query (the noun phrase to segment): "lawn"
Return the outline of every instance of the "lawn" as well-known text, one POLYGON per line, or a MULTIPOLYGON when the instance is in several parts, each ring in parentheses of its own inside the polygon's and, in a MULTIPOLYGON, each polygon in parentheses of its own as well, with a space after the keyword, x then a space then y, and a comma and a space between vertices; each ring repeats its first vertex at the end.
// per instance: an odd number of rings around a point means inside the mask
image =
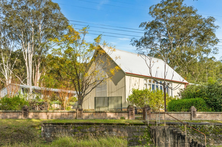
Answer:
POLYGON ((41 141, 37 141, 26 143, 16 143, 12 145, 5 145, 2 147, 127 147, 127 141, 126 139, 122 139, 115 137, 107 137, 95 139, 93 138, 89 139, 85 139, 77 140, 75 138, 69 137, 63 137, 59 138, 50 143, 42 142, 41 141))
POLYGON ((143 124, 142 120, 132 120, 118 119, 120 120, 114 119, 95 119, 83 120, 79 120, 73 119, 75 120, 69 120, 53 119, 49 120, 39 119, 0 119, 0 126, 21 127, 35 127, 39 126, 43 123, 113 123, 130 124, 143 124))

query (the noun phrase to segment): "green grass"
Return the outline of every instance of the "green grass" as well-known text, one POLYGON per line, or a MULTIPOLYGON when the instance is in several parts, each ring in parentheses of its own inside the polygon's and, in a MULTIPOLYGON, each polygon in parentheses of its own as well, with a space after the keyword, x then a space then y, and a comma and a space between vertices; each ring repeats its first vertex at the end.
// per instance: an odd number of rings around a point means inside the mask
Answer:
POLYGON ((48 143, 35 142, 31 142, 27 144, 25 143, 16 143, 12 145, 5 145, 2 147, 127 147, 127 140, 123 139, 120 139, 116 137, 110 137, 94 139, 88 139, 76 140, 75 138, 69 137, 62 137, 55 140, 51 143, 46 144, 48 143))
POLYGON ((114 119, 99 119, 81 120, 75 120, 77 119, 71 120, 66 120, 54 119, 50 120, 38 119, 0 119, 0 126, 20 127, 24 126, 28 127, 27 126, 33 127, 42 125, 40 124, 43 123, 115 123, 132 124, 140 124, 144 123, 140 120, 130 120, 118 119, 120 120, 114 119))

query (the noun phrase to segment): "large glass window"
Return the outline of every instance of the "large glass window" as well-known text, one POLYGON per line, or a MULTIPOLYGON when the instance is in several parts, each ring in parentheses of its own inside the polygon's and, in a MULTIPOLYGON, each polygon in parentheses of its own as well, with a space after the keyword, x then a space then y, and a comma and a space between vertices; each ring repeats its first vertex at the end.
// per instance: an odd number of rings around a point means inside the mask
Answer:
MULTIPOLYGON (((163 88, 163 84, 162 86, 163 82, 163 81, 158 80, 158 81, 151 79, 144 79, 144 89, 149 89, 154 90, 159 89, 163 91, 164 90, 163 88)), ((172 83, 168 82, 166 82, 167 87, 166 89, 166 93, 167 91, 168 95, 173 96, 172 83)))

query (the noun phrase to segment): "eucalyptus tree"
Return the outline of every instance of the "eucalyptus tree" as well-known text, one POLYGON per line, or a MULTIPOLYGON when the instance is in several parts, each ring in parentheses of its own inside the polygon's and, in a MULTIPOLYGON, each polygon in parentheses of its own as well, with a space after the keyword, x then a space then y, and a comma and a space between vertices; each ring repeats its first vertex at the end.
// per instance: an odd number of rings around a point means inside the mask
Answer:
POLYGON ((16 45, 17 46, 14 39, 13 39, 14 37, 12 33, 11 34, 9 28, 7 25, 3 20, 4 16, 3 18, 2 0, 0 3, 0 76, 0 81, 4 84, 2 85, 7 86, 11 83, 14 76, 16 77, 22 82, 21 78, 15 74, 14 69, 17 61, 19 60, 15 53, 16 49, 16 45))
POLYGON ((3 11, 3 20, 8 26, 10 30, 10 33, 13 33, 14 37, 22 51, 25 62, 26 67, 27 83, 30 87, 30 92, 32 91, 31 88, 33 82, 37 86, 40 78, 41 72, 40 70, 41 68, 42 59, 50 48, 48 44, 50 38, 52 38, 60 36, 62 32, 68 25, 68 21, 61 12, 58 4, 54 3, 50 0, 7 0, 2 3, 3 11))
MULTIPOLYGON (((166 78, 167 72, 166 65, 167 63, 182 76, 185 77, 189 74, 190 65, 202 58, 208 54, 217 52, 217 48, 213 46, 219 42, 214 32, 218 27, 214 23, 215 19, 212 17, 205 18, 198 14, 197 15, 197 10, 190 6, 185 5, 183 0, 163 0, 157 4, 150 7, 149 13, 153 19, 152 21, 142 22, 139 27, 144 28, 144 35, 139 39, 132 39, 132 45, 136 46, 139 53, 146 56, 143 56, 147 63, 150 63, 148 67, 150 68, 154 63, 148 60, 153 59, 148 57, 146 55, 160 58, 164 60, 165 65, 163 70, 164 72, 164 79, 166 78)), ((163 84, 164 90, 164 94, 167 87, 164 80, 163 84)), ((164 96, 165 102, 166 100, 166 93, 164 96)), ((165 112, 166 110, 166 103, 165 104, 165 112)))

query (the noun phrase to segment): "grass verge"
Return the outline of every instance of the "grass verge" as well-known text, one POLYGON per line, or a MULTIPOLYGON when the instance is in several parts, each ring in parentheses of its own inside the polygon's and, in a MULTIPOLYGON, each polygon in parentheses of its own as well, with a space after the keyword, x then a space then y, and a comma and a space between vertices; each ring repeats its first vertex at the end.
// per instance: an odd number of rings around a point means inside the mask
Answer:
POLYGON ((47 144, 42 142, 42 143, 37 141, 33 142, 25 143, 16 143, 12 145, 5 145, 2 147, 127 147, 127 140, 121 139, 114 137, 110 137, 94 139, 93 138, 89 139, 76 140, 75 138, 69 137, 63 137, 59 138, 50 143, 47 144))

